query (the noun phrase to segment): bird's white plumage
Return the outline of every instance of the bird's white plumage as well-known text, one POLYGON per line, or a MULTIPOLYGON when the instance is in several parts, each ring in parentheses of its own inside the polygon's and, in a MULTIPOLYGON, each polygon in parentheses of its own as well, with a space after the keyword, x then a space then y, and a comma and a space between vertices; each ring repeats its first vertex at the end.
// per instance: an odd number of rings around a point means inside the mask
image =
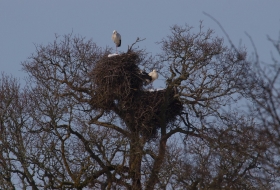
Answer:
POLYGON ((112 39, 113 41, 116 45, 116 47, 120 47, 121 45, 121 35, 115 30, 114 30, 112 35, 112 39))
POLYGON ((120 54, 114 53, 112 54, 108 54, 108 57, 111 57, 119 55, 120 54))
POLYGON ((151 83, 152 82, 158 78, 158 74, 156 70, 154 69, 153 71, 149 73, 149 77, 150 75, 152 79, 151 83))

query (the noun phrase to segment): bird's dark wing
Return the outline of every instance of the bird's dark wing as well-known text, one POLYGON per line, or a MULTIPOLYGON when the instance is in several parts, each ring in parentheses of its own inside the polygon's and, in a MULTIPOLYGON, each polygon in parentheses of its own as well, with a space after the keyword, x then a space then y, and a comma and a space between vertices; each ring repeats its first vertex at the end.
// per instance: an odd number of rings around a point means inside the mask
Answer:
POLYGON ((121 40, 119 40, 119 44, 117 44, 117 47, 120 47, 121 45, 121 40))
POLYGON ((144 71, 140 70, 140 74, 143 75, 147 75, 149 74, 144 71))
POLYGON ((144 81, 144 85, 145 85, 149 84, 152 80, 152 77, 148 75, 145 71, 142 71, 140 74, 143 81, 144 81))

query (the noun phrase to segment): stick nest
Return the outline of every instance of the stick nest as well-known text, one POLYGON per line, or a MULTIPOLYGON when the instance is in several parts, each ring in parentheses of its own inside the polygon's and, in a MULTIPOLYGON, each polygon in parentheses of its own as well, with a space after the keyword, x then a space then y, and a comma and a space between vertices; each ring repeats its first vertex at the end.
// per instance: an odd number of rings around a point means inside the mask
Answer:
POLYGON ((168 88, 164 90, 151 92, 149 91, 145 91, 143 87, 146 79, 141 75, 139 66, 142 60, 137 53, 131 51, 127 53, 112 57, 103 57, 96 65, 91 73, 91 77, 93 81, 94 88, 90 104, 95 109, 101 109, 105 111, 113 111, 119 115, 131 132, 139 133, 149 139, 157 137, 157 130, 161 127, 166 127, 168 123, 173 122, 183 109, 183 106, 177 98, 174 98, 175 92, 174 88, 168 88))

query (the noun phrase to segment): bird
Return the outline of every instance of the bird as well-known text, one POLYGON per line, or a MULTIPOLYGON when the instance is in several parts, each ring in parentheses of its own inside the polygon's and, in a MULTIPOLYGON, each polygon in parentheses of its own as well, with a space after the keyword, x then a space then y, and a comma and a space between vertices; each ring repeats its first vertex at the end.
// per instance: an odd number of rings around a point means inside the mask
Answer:
POLYGON ((147 85, 151 83, 158 78, 158 74, 155 69, 153 71, 148 74, 149 73, 147 73, 143 70, 139 70, 139 74, 143 81, 144 81, 144 85, 147 85))
POLYGON ((118 55, 117 47, 120 47, 121 45, 121 35, 115 30, 114 30, 112 35, 112 39, 115 44, 116 44, 116 52, 118 55))
POLYGON ((156 70, 154 68, 153 71, 148 74, 152 79, 151 82, 152 82, 158 78, 158 74, 156 70))

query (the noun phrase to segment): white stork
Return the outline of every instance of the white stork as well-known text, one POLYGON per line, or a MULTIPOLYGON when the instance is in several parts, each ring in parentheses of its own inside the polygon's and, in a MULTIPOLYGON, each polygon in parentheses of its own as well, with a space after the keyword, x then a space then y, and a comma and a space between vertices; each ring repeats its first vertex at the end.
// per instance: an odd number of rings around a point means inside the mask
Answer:
POLYGON ((114 30, 112 35, 112 39, 113 41, 116 45, 116 53, 118 53, 117 48, 118 47, 122 46, 121 45, 121 35, 115 30, 114 30))
POLYGON ((158 78, 158 74, 156 70, 154 69, 153 71, 148 74, 152 79, 152 81, 150 82, 152 82, 158 78))

